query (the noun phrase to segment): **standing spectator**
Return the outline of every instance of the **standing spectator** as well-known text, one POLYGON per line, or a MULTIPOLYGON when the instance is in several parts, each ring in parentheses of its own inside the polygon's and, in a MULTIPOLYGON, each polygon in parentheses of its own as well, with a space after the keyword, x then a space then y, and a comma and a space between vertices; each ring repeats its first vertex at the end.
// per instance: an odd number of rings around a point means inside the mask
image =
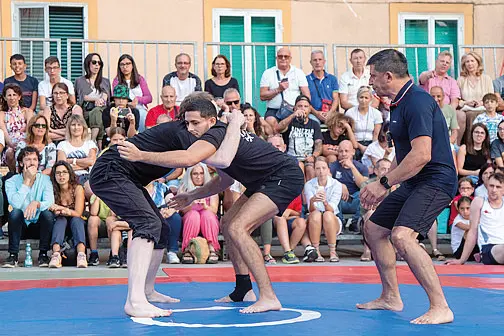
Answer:
POLYGON ((39 83, 37 79, 33 77, 26 74, 26 69, 27 67, 24 56, 20 54, 15 54, 10 57, 10 66, 14 74, 14 75, 5 79, 4 84, 8 84, 10 83, 19 85, 22 89, 24 106, 35 112, 36 108, 38 99, 38 87, 39 83))
POLYGON ((308 181, 305 185, 304 194, 308 207, 309 212, 308 223, 308 228, 310 240, 317 252, 318 256, 315 261, 320 262, 325 261, 319 250, 321 228, 323 228, 326 237, 330 252, 330 262, 338 262, 339 258, 336 251, 336 242, 337 236, 342 232, 342 222, 337 216, 339 212, 338 205, 340 203, 343 188, 341 183, 331 177, 327 161, 324 157, 319 157, 315 163, 315 173, 316 177, 308 181))
POLYGON ((84 60, 84 66, 85 74, 75 80, 75 87, 77 104, 82 106, 83 114, 86 121, 91 129, 91 140, 96 141, 101 149, 101 144, 104 134, 104 130, 102 118, 103 111, 107 106, 109 102, 111 94, 111 89, 110 82, 108 78, 103 77, 103 62, 99 53, 89 53, 84 60))
POLYGON ((496 165, 501 168, 504 168, 504 120, 503 120, 498 124, 497 135, 497 139, 494 140, 491 144, 491 159, 495 161, 496 165))
POLYGON ((81 217, 84 211, 85 201, 84 190, 82 186, 77 184, 75 174, 70 165, 64 161, 58 161, 54 166, 51 173, 51 177, 54 193, 55 202, 49 209, 55 214, 55 220, 52 235, 52 253, 51 260, 49 264, 49 268, 60 268, 62 265, 62 256, 60 251, 65 239, 65 234, 67 226, 69 225, 72 233, 74 245, 77 252, 77 268, 87 268, 86 252, 85 222, 81 217))
POLYGON ((239 87, 238 82, 235 78, 231 77, 231 65, 229 61, 226 56, 220 54, 215 57, 212 63, 212 68, 211 72, 213 77, 205 82, 204 92, 205 91, 209 93, 217 100, 223 98, 225 91, 229 88, 233 88, 239 91, 239 87))
POLYGON ((494 91, 497 96, 498 100, 498 106, 497 110, 499 111, 503 111, 504 109, 504 74, 493 81, 494 91))
POLYGON ((301 95, 295 101, 294 113, 283 120, 278 125, 278 129, 283 135, 284 141, 287 146, 287 153, 297 159, 300 167, 303 171, 307 180, 314 178, 314 164, 315 160, 322 152, 322 136, 319 123, 313 120, 308 118, 310 111, 310 102, 308 97, 301 95))
POLYGON ((68 99, 70 104, 73 105, 76 103, 74 87, 71 81, 62 77, 61 76, 61 68, 60 63, 58 58, 54 56, 50 56, 46 58, 44 64, 48 79, 41 81, 38 86, 38 91, 40 102, 40 110, 43 111, 47 107, 51 107, 53 103, 53 86, 58 83, 62 83, 66 84, 68 93, 68 99))
POLYGON ((450 105, 453 109, 457 110, 460 96, 460 89, 455 79, 448 75, 448 72, 451 68, 453 57, 449 51, 443 51, 438 54, 435 64, 435 69, 431 71, 430 70, 422 72, 419 77, 419 84, 425 91, 433 93, 432 92, 433 87, 438 87, 442 89, 444 93, 443 101, 443 105, 450 105))
POLYGON ((246 103, 242 105, 241 110, 245 117, 246 123, 246 130, 251 133, 253 133, 262 138, 265 139, 269 136, 274 135, 270 125, 260 116, 256 109, 249 104, 246 103))
POLYGON ((66 127, 70 116, 74 115, 82 115, 83 113, 80 106, 71 102, 69 99, 69 87, 64 83, 56 83, 52 88, 53 104, 45 108, 43 111, 44 116, 50 121, 49 136, 51 140, 57 143, 65 139, 66 127))
POLYGON ((484 124, 488 130, 490 143, 497 139, 498 125, 504 118, 501 114, 497 114, 496 111, 498 103, 496 94, 491 93, 486 93, 483 98, 483 103, 485 110, 485 112, 478 115, 474 120, 473 124, 480 123, 484 124))
POLYGON ((438 104, 446 120, 448 129, 450 136, 450 144, 456 144, 459 128, 457 119, 457 115, 454 108, 449 104, 445 104, 445 98, 446 96, 442 87, 438 86, 434 86, 430 88, 430 94, 438 104))
POLYGON ((16 148, 16 161, 21 150, 26 147, 35 147, 39 152, 40 156, 38 169, 45 175, 50 175, 53 166, 56 160, 56 147, 54 143, 50 142, 49 135, 47 118, 44 115, 40 114, 38 115, 34 115, 28 122, 26 136, 26 140, 19 142, 16 148))
POLYGON ((339 113, 330 114, 326 121, 328 131, 322 133, 323 141, 323 150, 322 152, 323 156, 327 158, 329 164, 337 160, 338 150, 338 145, 344 140, 350 140, 355 150, 358 149, 358 145, 359 145, 355 139, 354 131, 353 131, 355 123, 353 119, 339 113))
POLYGON ((487 75, 483 73, 484 71, 482 59, 480 55, 473 51, 470 51, 461 58, 461 72, 457 82, 461 92, 461 100, 458 105, 465 114, 457 114, 460 131, 458 142, 459 144, 465 134, 466 141, 471 137, 470 130, 476 116, 485 110, 482 99, 485 94, 492 93, 494 89, 492 79, 487 75))
POLYGON ((196 91, 202 91, 202 84, 200 78, 196 75, 190 72, 189 71, 191 67, 191 58, 188 54, 184 53, 179 53, 175 58, 175 63, 176 71, 170 73, 165 76, 163 80, 163 86, 169 85, 175 88, 176 94, 176 105, 179 106, 186 96, 196 91))
POLYGON ((350 141, 345 140, 340 143, 338 150, 338 161, 333 162, 330 166, 331 176, 343 184, 341 200, 339 204, 339 209, 338 216, 341 222, 343 222, 343 213, 352 214, 351 224, 348 229, 352 232, 359 232, 358 222, 360 215, 360 187, 368 178, 368 169, 360 162, 353 159, 355 151, 350 141))
MULTIPOLYGON (((360 87, 369 85, 370 74, 369 69, 366 68, 366 57, 365 52, 361 49, 353 49, 350 55, 350 62, 352 65, 352 69, 342 74, 340 78, 339 95, 341 107, 346 110, 358 105, 358 97, 357 93, 360 87)), ((378 107, 379 101, 373 98, 373 107, 378 107)))
POLYGON ((129 90, 129 98, 128 107, 139 110, 139 116, 136 120, 139 132, 145 131, 145 121, 147 113, 147 105, 152 102, 152 96, 150 92, 145 78, 139 74, 135 63, 133 57, 127 54, 123 54, 118 60, 117 75, 112 84, 114 89, 118 85, 125 85, 129 90))
POLYGON ((490 144, 488 131, 485 125, 479 123, 473 125, 471 129, 471 137, 468 139, 467 144, 461 145, 457 155, 458 176, 468 176, 472 179, 474 183, 478 183, 478 176, 480 171, 480 167, 490 161, 490 144))
POLYGON ((306 77, 302 71, 291 64, 291 51, 287 48, 280 48, 277 52, 276 58, 277 60, 277 65, 264 71, 261 78, 260 85, 260 99, 267 102, 267 109, 265 115, 266 121, 276 130, 279 121, 282 121, 277 114, 281 106, 285 103, 293 106, 297 97, 301 94, 309 98, 310 94, 306 77))
POLYGON ((0 128, 4 134, 7 149, 4 153, 3 161, 7 163, 10 171, 15 172, 15 150, 19 142, 23 141, 26 137, 26 131, 27 121, 31 119, 33 111, 25 107, 22 98, 22 91, 20 86, 16 84, 6 84, 2 91, 2 104, 0 112, 0 128))
POLYGON ((358 106, 355 106, 347 110, 345 114, 355 120, 355 135, 356 139, 359 144, 359 147, 357 151, 357 160, 360 160, 368 145, 369 145, 373 142, 378 140, 378 136, 383 120, 381 112, 370 105, 373 97, 370 86, 361 86, 357 92, 358 106))
POLYGON ((52 212, 48 209, 54 202, 54 198, 52 184, 49 176, 43 174, 38 171, 39 159, 39 154, 36 148, 30 147, 26 147, 20 151, 18 158, 18 173, 6 181, 5 185, 5 189, 8 201, 13 209, 9 214, 8 223, 9 245, 9 256, 4 263, 3 267, 14 268, 18 263, 19 245, 22 238, 40 238, 38 263, 40 267, 48 267, 49 259, 46 252, 49 250, 54 218, 52 212))
POLYGON ((106 135, 110 137, 110 129, 116 127, 120 127, 124 129, 128 137, 132 137, 136 134, 139 127, 137 121, 139 120, 140 116, 138 109, 128 106, 128 104, 131 100, 128 86, 120 84, 114 87, 112 98, 113 100, 113 105, 106 108, 103 112, 102 117, 106 135))
POLYGON ((166 115, 172 120, 178 118, 179 108, 176 104, 176 92, 174 88, 168 85, 164 85, 162 89, 160 97, 162 102, 162 104, 152 108, 148 111, 145 123, 146 128, 150 128, 156 125, 158 118, 162 115, 166 115))
POLYGON ((306 76, 310 93, 312 106, 310 118, 320 122, 325 123, 328 115, 337 112, 339 107, 339 86, 337 78, 333 75, 326 72, 325 67, 326 62, 323 51, 319 50, 314 50, 311 54, 310 64, 312 65, 312 73, 306 76))
POLYGON ((79 185, 83 185, 88 180, 90 169, 94 164, 96 160, 97 147, 95 143, 88 139, 89 135, 87 126, 83 117, 79 115, 73 115, 68 119, 67 127, 66 140, 59 143, 57 147, 57 157, 58 161, 62 160, 70 164, 77 177, 79 185))

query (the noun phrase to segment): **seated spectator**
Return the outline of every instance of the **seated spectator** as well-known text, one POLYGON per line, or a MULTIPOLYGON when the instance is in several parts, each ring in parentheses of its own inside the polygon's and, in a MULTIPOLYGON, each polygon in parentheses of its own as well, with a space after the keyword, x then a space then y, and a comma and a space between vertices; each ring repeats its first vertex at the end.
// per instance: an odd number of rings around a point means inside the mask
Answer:
MULTIPOLYGON (((218 259, 216 252, 220 250, 220 246, 218 241, 219 223, 217 216, 219 197, 217 194, 204 199, 193 201, 191 205, 182 210, 183 232, 182 250, 184 253, 182 263, 194 263, 193 257, 186 249, 189 245, 190 240, 196 237, 201 233, 203 237, 207 240, 210 253, 207 263, 217 263, 218 259)), ((182 184, 180 188, 180 192, 189 192, 201 186, 210 181, 211 178, 207 166, 201 163, 189 168, 188 168, 184 176, 182 184)))
POLYGON ((22 97, 22 89, 16 84, 8 84, 4 86, 2 93, 2 101, 0 113, 0 129, 3 131, 5 143, 7 147, 2 161, 7 164, 11 172, 15 172, 15 151, 19 142, 25 140, 27 123, 33 115, 33 111, 23 106, 24 104, 22 97))
POLYGON ((500 122, 504 120, 504 116, 496 113, 497 105, 497 96, 492 93, 487 93, 483 98, 483 104, 485 108, 485 112, 478 115, 474 120, 473 124, 481 123, 485 125, 488 130, 490 143, 497 139, 498 131, 498 126, 500 122))
POLYGON ((485 125, 478 123, 472 126, 471 131, 472 136, 468 140, 466 144, 460 146, 460 148, 457 154, 457 167, 459 176, 468 176, 472 179, 474 183, 478 183, 479 168, 490 160, 490 144, 488 131, 485 125))
POLYGON ((360 186, 368 179, 368 169, 361 163, 353 159, 355 151, 350 141, 345 140, 340 143, 338 150, 338 161, 333 162, 330 166, 331 176, 337 180, 342 184, 342 193, 341 200, 338 207, 338 217, 343 224, 343 214, 353 214, 349 228, 351 232, 359 233, 358 221, 360 216, 360 186))
POLYGON ((81 217, 83 213, 85 204, 84 188, 76 183, 76 177, 70 165, 64 161, 57 161, 52 170, 51 177, 54 193, 55 203, 48 209, 54 213, 55 219, 52 235, 52 256, 49 264, 49 268, 60 268, 62 265, 62 256, 60 251, 65 239, 66 226, 70 226, 74 244, 77 252, 77 268, 87 268, 85 226, 85 222, 81 217))
POLYGON ((322 132, 323 142, 323 147, 322 152, 323 156, 327 158, 329 164, 337 160, 338 150, 338 145, 344 140, 350 140, 354 148, 357 149, 359 144, 356 141, 353 129, 355 124, 353 119, 339 113, 335 113, 328 116, 326 123, 329 131, 322 132))
POLYGON ((497 110, 500 111, 504 111, 504 75, 502 75, 494 80, 493 83, 494 91, 497 97, 498 101, 498 106, 497 110))
POLYGON ((176 93, 176 105, 180 106, 181 102, 190 94, 197 91, 202 91, 202 84, 200 78, 196 75, 190 72, 189 71, 191 67, 191 58, 188 54, 184 53, 179 53, 175 58, 175 63, 176 71, 170 73, 166 75, 163 79, 163 86, 169 85, 175 89, 176 93))
POLYGON ((333 75, 326 72, 325 67, 326 62, 324 52, 320 50, 315 50, 311 52, 311 58, 310 63, 313 69, 311 73, 306 76, 312 104, 310 118, 320 122, 325 123, 328 116, 331 114, 338 112, 339 106, 339 86, 337 78, 333 75))
POLYGON ((256 109, 249 104, 247 102, 241 106, 241 110, 245 117, 246 123, 246 130, 250 133, 252 133, 264 139, 265 139, 269 136, 273 135, 273 131, 271 127, 259 114, 256 109))
POLYGON ((322 136, 319 123, 313 120, 308 118, 310 111, 310 102, 308 97, 301 95, 295 100, 294 113, 281 121, 278 125, 278 130, 282 134, 287 147, 287 154, 294 157, 298 160, 300 168, 304 171, 307 180, 314 178, 314 162, 316 158, 322 154, 322 136))
POLYGON ((57 160, 69 163, 77 176, 78 184, 82 185, 89 180, 89 173, 96 160, 97 148, 96 144, 92 141, 88 139, 89 135, 87 126, 83 117, 79 115, 73 115, 68 119, 66 137, 67 140, 60 142, 57 147, 57 160))
POLYGON ((504 120, 498 124, 497 134, 497 138, 491 143, 491 159, 495 161, 496 165, 501 168, 504 168, 504 120))
POLYGON ((450 137, 450 144, 456 144, 459 128, 457 120, 457 114, 451 104, 445 104, 446 97, 444 93, 443 88, 439 86, 433 86, 430 90, 430 94, 438 104, 446 120, 449 133, 450 137))
POLYGON ((449 261, 448 264, 464 264, 472 254, 474 248, 477 243, 481 253, 481 261, 486 265, 504 265, 504 208, 503 204, 504 200, 504 174, 497 173, 490 176, 488 184, 488 198, 484 198, 476 197, 471 204, 470 219, 470 227, 467 233, 461 257, 458 259, 449 261))
POLYGON ((35 111, 37 106, 38 98, 38 87, 39 83, 37 79, 25 73, 27 67, 24 55, 19 54, 15 54, 10 57, 10 66, 14 74, 14 75, 5 79, 4 84, 16 84, 20 86, 22 90, 22 94, 23 98, 24 106, 33 111, 35 111))
POLYGON ((100 262, 99 261, 99 257, 97 245, 98 238, 101 236, 103 238, 107 236, 107 226, 108 218, 113 215, 113 214, 109 207, 100 199, 96 195, 92 195, 89 202, 89 210, 90 214, 88 219, 87 226, 88 238, 90 250, 90 255, 88 261, 88 265, 93 266, 98 266, 100 262))
POLYGON ((355 122, 355 136, 358 143, 359 142, 356 159, 360 160, 367 147, 373 142, 378 140, 378 135, 383 121, 381 112, 370 106, 372 98, 371 88, 368 86, 364 86, 359 88, 357 93, 358 105, 346 110, 345 115, 351 117, 355 122))
POLYGON ((339 258, 336 249, 336 244, 337 236, 342 232, 342 222, 337 216, 339 212, 338 207, 342 194, 342 184, 330 176, 329 167, 325 158, 321 157, 316 159, 315 166, 315 171, 316 177, 310 180, 305 184, 304 193, 309 212, 308 223, 309 238, 316 250, 318 256, 314 261, 321 262, 325 262, 324 258, 321 254, 319 249, 321 229, 323 228, 326 237, 330 252, 329 262, 338 262, 339 258))
POLYGON ((111 211, 109 215, 106 220, 106 225, 111 247, 109 259, 106 264, 108 268, 127 268, 127 256, 126 247, 132 239, 132 231, 127 222, 120 219, 111 211), (125 232, 126 237, 122 236, 125 232))
POLYGON ((91 130, 91 140, 97 141, 99 148, 102 148, 102 141, 104 134, 104 130, 102 118, 103 111, 109 103, 111 94, 111 89, 110 82, 108 78, 103 77, 103 62, 99 53, 89 53, 84 60, 84 67, 85 75, 78 77, 75 81, 75 87, 77 104, 82 106, 83 115, 91 130))
POLYGON ((68 97, 67 97, 69 104, 73 106, 76 103, 74 86, 73 86, 72 82, 65 78, 61 77, 61 68, 60 63, 58 58, 54 56, 50 56, 45 59, 44 64, 46 73, 48 78, 40 82, 38 86, 38 91, 40 102, 40 110, 43 111, 47 108, 51 107, 53 103, 54 94, 53 93, 53 87, 55 84, 62 83, 66 85, 67 89, 68 97))
POLYGON ((448 225, 451 226, 455 218, 459 214, 458 207, 458 201, 463 197, 468 197, 472 200, 474 198, 473 194, 475 190, 473 181, 469 177, 464 177, 459 179, 458 184, 458 193, 453 200, 450 206, 450 216, 448 221, 448 225))
POLYGON ((52 167, 56 161, 56 145, 49 140, 48 122, 45 116, 41 114, 32 117, 28 122, 26 136, 26 140, 19 142, 16 148, 16 159, 22 149, 28 146, 36 148, 40 154, 38 169, 45 175, 50 175, 52 167))
POLYGON ((458 104, 463 113, 458 113, 458 122, 460 130, 458 143, 460 143, 465 131, 465 137, 466 141, 471 138, 470 129, 476 116, 485 110, 482 99, 485 94, 493 92, 493 84, 492 80, 488 75, 484 74, 483 62, 481 56, 474 51, 470 51, 461 58, 461 72, 457 82, 461 92, 461 99, 458 104))
POLYGON ((129 99, 128 106, 129 108, 138 110, 139 115, 136 119, 139 132, 145 131, 145 121, 147 114, 147 105, 152 102, 152 96, 150 92, 145 78, 139 74, 133 57, 127 54, 123 54, 118 61, 117 76, 114 80, 112 85, 114 89, 119 85, 126 86, 129 90, 129 99))
POLYGON ((26 147, 20 151, 18 158, 18 174, 13 176, 5 182, 5 190, 9 204, 14 209, 9 213, 8 222, 9 246, 8 250, 9 256, 2 266, 9 268, 17 267, 20 241, 27 238, 36 239, 40 239, 38 263, 40 267, 48 267, 49 263, 49 259, 47 253, 50 247, 50 243, 54 219, 54 215, 49 209, 54 202, 54 197, 52 184, 49 176, 45 175, 38 171, 39 161, 39 153, 36 148, 30 147, 26 147))
POLYGON ((113 100, 113 105, 106 108, 103 112, 103 126, 104 126, 106 135, 110 137, 110 128, 115 127, 120 127, 124 129, 128 137, 134 136, 139 128, 138 121, 140 117, 140 113, 138 109, 134 108, 128 106, 128 102, 131 101, 128 87, 123 85, 118 85, 114 87, 112 98, 113 100))
POLYGON ((380 133, 377 140, 370 144, 365 151, 361 161, 368 169, 370 175, 375 174, 374 169, 378 161, 382 159, 386 159, 392 162, 395 157, 395 149, 391 140, 390 144, 387 138, 388 126, 385 126, 380 133))
POLYGON ((497 168, 495 164, 489 163, 487 162, 480 168, 478 182, 476 186, 475 193, 474 192, 475 197, 487 198, 488 197, 488 193, 487 189, 489 177, 497 171, 497 168))
POLYGON ((169 120, 175 120, 178 116, 179 112, 179 108, 175 105, 176 101, 176 93, 174 88, 168 85, 163 86, 160 97, 162 102, 162 104, 152 108, 148 111, 147 116, 145 122, 145 126, 147 129, 152 127, 158 124, 158 118, 163 115, 169 117, 169 120))
POLYGON ((71 102, 69 98, 69 87, 64 83, 56 83, 52 88, 52 98, 53 96, 52 104, 43 110, 43 115, 50 121, 49 136, 52 141, 56 143, 63 141, 65 137, 68 120, 72 115, 82 115, 83 113, 81 107, 71 102))
POLYGON ((280 48, 276 54, 277 65, 264 71, 261 78, 260 85, 260 99, 267 102, 266 106, 265 119, 275 131, 278 131, 277 127, 279 122, 287 116, 278 114, 280 107, 286 104, 291 107, 295 105, 296 98, 302 94, 310 99, 310 93, 305 75, 302 71, 291 64, 291 51, 287 48, 280 48))
MULTIPOLYGON (((220 108, 218 115, 222 122, 227 123, 227 118, 222 114, 230 112, 233 110, 241 110, 241 99, 240 94, 238 90, 234 88, 228 88, 223 94, 223 99, 219 99, 215 100, 212 98, 210 99, 214 100, 218 108, 220 108)), ((207 92, 207 94, 211 97, 207 92)))
POLYGON ((224 98, 224 92, 229 88, 233 88, 239 91, 239 86, 238 82, 235 78, 231 77, 231 65, 229 61, 225 55, 219 54, 214 59, 212 63, 212 68, 211 72, 213 77, 207 80, 204 86, 204 90, 212 95, 216 100, 224 98))
MULTIPOLYGON (((454 220, 453 225, 451 229, 451 246, 454 258, 459 259, 461 258, 465 243, 465 239, 466 235, 470 228, 470 210, 472 199, 463 195, 459 200, 457 207, 458 214, 454 220)), ((475 261, 475 255, 479 254, 479 247, 475 245, 472 252, 469 257, 467 261, 475 261)))

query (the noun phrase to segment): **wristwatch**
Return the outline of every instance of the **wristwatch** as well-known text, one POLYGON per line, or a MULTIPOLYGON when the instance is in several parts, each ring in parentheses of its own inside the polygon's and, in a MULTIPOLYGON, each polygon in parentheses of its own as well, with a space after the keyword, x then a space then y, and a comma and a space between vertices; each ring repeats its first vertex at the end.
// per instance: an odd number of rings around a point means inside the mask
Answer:
POLYGON ((384 177, 381 177, 379 181, 381 185, 383 185, 387 190, 391 189, 391 187, 388 183, 388 179, 387 176, 382 176, 384 177))

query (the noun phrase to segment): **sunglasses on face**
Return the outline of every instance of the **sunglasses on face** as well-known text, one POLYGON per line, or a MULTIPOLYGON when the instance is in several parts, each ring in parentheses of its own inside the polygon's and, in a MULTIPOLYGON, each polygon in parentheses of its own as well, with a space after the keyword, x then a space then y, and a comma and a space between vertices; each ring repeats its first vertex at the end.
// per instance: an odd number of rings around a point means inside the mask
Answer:
POLYGON ((102 63, 101 61, 93 60, 91 62, 92 65, 100 65, 101 67, 102 63))
POLYGON ((280 59, 288 59, 292 56, 286 55, 277 55, 277 58, 280 59))
POLYGON ((47 125, 45 124, 36 123, 32 125, 34 126, 33 127, 42 129, 46 129, 47 127, 47 125))
POLYGON ((232 104, 239 105, 240 103, 240 101, 238 100, 234 100, 236 101, 230 101, 226 102, 226 105, 230 106, 234 105, 232 104))

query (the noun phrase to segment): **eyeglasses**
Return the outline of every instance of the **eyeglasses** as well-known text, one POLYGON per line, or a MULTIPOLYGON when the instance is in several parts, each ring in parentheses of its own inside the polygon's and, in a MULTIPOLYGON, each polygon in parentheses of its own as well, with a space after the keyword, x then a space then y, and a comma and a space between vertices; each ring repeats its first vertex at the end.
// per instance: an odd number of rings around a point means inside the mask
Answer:
POLYGON ((69 93, 62 91, 58 91, 60 92, 53 92, 53 94, 51 95, 55 96, 59 96, 64 95, 69 93))
POLYGON ((289 55, 277 55, 277 58, 280 59, 289 59, 292 57, 289 55))
POLYGON ((54 71, 60 68, 60 66, 55 66, 51 67, 47 66, 46 69, 48 71, 54 71))
POLYGON ((101 66, 103 63, 101 61, 93 60, 92 59, 91 64, 96 65, 97 65, 97 64, 101 66))
POLYGON ((57 176, 62 176, 67 175, 70 173, 67 171, 56 171, 55 174, 57 176))
POLYGON ((482 131, 483 132, 479 131, 474 131, 473 134, 478 135, 486 135, 486 132, 482 131))
POLYGON ((499 126, 498 131, 504 131, 504 128, 500 127, 499 126))
POLYGON ((237 100, 233 101, 228 101, 227 100, 226 105, 230 106, 234 105, 232 104, 238 105, 240 104, 240 100, 237 100))
POLYGON ((45 124, 36 123, 32 125, 33 127, 42 129, 46 129, 47 127, 47 125, 45 124))
POLYGON ((126 63, 120 63, 119 66, 122 67, 127 67, 132 65, 132 62, 128 62, 126 63))

